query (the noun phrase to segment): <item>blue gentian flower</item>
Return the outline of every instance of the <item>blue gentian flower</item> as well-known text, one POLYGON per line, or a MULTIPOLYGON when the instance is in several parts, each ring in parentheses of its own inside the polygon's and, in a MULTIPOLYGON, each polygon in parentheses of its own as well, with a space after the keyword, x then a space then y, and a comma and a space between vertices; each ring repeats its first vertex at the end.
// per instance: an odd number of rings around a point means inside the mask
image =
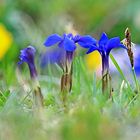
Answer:
MULTIPOLYGON (((91 44, 95 44, 96 42, 96 40, 89 35, 83 35, 85 36, 77 35, 73 36, 70 32, 69 34, 63 34, 62 38, 61 36, 57 34, 53 34, 49 36, 46 40, 44 44, 47 48, 48 47, 52 46, 56 44, 58 45, 59 50, 55 49, 57 50, 54 52, 52 52, 46 56, 47 58, 50 57, 50 62, 54 61, 55 62, 60 62, 60 64, 59 64, 61 67, 66 64, 67 59, 69 63, 71 63, 74 55, 74 53, 76 49, 76 43, 85 48, 86 48, 86 45, 90 43, 91 44), (50 55, 53 54, 55 55, 50 55)), ((41 61, 44 62, 46 61, 41 61)), ((43 62, 42 65, 43 67, 43 62)))
POLYGON ((31 78, 33 78, 33 79, 37 77, 37 73, 35 65, 34 60, 36 49, 34 47, 30 46, 20 51, 20 57, 19 55, 20 61, 19 60, 18 64, 23 64, 21 63, 26 62, 28 65, 30 72, 31 78))
POLYGON ((123 44, 122 45, 119 37, 116 37, 109 39, 107 35, 105 34, 107 33, 102 33, 101 37, 100 37, 99 41, 96 41, 96 44, 87 44, 86 47, 90 49, 88 50, 87 54, 88 54, 96 50, 99 52, 102 58, 102 92, 104 93, 102 94, 107 93, 108 97, 111 97, 112 95, 111 78, 109 71, 109 55, 112 49, 120 47, 123 48, 127 49, 126 48, 123 44))
POLYGON ((87 44, 86 47, 90 49, 88 50, 87 54, 88 54, 92 52, 97 50, 101 55, 102 57, 102 65, 103 73, 107 70, 108 72, 109 66, 109 55, 112 49, 120 47, 123 48, 127 49, 126 48, 121 42, 119 37, 116 37, 109 39, 107 35, 105 34, 107 33, 102 33, 101 37, 100 37, 99 41, 96 41, 96 44, 87 44))
POLYGON ((39 109, 41 109, 43 106, 43 97, 41 91, 41 90, 38 79, 37 78, 37 71, 35 65, 34 60, 36 49, 34 47, 30 46, 28 46, 28 47, 20 51, 20 57, 19 55, 20 61, 17 63, 20 65, 25 62, 26 63, 27 63, 29 68, 31 77, 33 84, 34 92, 33 97, 34 95, 34 105, 39 109))
MULTIPOLYGON (((85 48, 86 48, 87 44, 95 44, 96 42, 96 40, 89 35, 81 36, 82 35, 77 35, 73 36, 70 32, 70 34, 63 34, 63 36, 61 36, 57 34, 53 34, 49 36, 46 40, 44 44, 47 47, 49 47, 57 44, 60 51, 57 50, 57 51, 49 55, 52 59, 52 61, 57 61, 57 58, 60 59, 58 58, 63 59, 58 61, 61 63, 60 65, 63 70, 63 74, 61 78, 61 91, 64 92, 69 92, 71 91, 72 83, 72 63, 75 51, 77 47, 76 48, 76 43, 85 48), (52 55, 53 54, 55 55, 52 55)), ((65 97, 63 97, 63 100, 65 100, 65 97)))
POLYGON ((71 34, 63 34, 63 36, 62 37, 57 34, 53 34, 48 37, 45 42, 44 45, 47 47, 54 46, 52 45, 58 44, 59 47, 64 47, 65 50, 70 52, 74 52, 76 48, 76 45, 75 44, 77 43, 83 47, 86 47, 86 44, 95 44, 96 42, 96 40, 89 35, 86 35, 82 36, 78 35, 74 36, 70 33, 71 34))

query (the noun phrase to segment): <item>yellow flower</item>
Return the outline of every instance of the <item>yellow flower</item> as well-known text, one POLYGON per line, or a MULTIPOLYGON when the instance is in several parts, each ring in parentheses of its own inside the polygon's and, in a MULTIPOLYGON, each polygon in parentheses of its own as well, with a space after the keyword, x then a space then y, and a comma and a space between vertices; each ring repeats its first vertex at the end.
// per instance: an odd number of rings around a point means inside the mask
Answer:
POLYGON ((12 34, 6 29, 4 25, 0 24, 0 61, 2 59, 10 47, 11 47, 13 40, 12 34))
POLYGON ((85 60, 89 71, 93 72, 94 71, 98 70, 100 68, 101 64, 101 57, 99 53, 100 52, 95 51, 91 53, 87 55, 86 54, 85 60))

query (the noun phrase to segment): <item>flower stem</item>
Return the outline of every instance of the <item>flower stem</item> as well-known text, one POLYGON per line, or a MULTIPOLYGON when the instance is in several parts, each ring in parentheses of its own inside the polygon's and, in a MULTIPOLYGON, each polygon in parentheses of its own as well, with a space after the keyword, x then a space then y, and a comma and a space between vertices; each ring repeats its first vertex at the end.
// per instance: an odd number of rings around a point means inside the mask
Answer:
POLYGON ((65 73, 62 75, 61 82, 61 90, 62 96, 62 100, 64 104, 64 107, 66 107, 66 103, 68 94, 71 90, 72 84, 72 75, 67 73, 65 73))
POLYGON ((43 98, 40 87, 38 85, 34 90, 34 105, 38 108, 42 108, 43 106, 43 98))
POLYGON ((66 52, 66 60, 65 65, 63 70, 63 74, 61 78, 61 89, 62 99, 64 107, 66 107, 67 98, 68 94, 71 90, 72 86, 72 62, 73 52, 66 52))
POLYGON ((135 83, 138 94, 139 92, 139 85, 138 80, 137 80, 135 71, 134 67, 132 67, 132 71, 135 83))
POLYGON ((36 68, 34 64, 30 64, 29 66, 31 78, 32 79, 32 83, 34 91, 33 97, 34 99, 34 104, 35 108, 42 108, 43 106, 43 97, 41 91, 41 90, 38 79, 37 78, 38 75, 37 72, 36 68))
POLYGON ((29 64, 28 65, 30 72, 31 79, 35 79, 37 76, 37 72, 34 62, 29 64))
POLYGON ((102 58, 102 92, 105 96, 106 95, 107 98, 110 98, 112 95, 111 78, 109 71, 109 58, 103 55, 102 58))
POLYGON ((102 93, 108 97, 106 98, 110 98, 112 96, 112 92, 111 81, 111 77, 109 72, 107 70, 106 74, 102 75, 102 93))

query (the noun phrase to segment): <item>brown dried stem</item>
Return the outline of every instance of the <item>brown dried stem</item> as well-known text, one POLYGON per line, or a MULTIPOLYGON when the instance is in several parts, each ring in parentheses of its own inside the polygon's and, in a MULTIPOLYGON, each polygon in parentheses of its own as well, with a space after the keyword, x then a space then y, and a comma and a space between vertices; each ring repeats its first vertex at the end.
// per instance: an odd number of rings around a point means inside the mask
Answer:
POLYGON ((131 34, 129 28, 126 28, 125 33, 125 40, 124 44, 127 48, 128 50, 127 51, 130 61, 132 68, 134 67, 134 58, 132 48, 132 47, 131 43, 132 45, 131 40, 131 34))

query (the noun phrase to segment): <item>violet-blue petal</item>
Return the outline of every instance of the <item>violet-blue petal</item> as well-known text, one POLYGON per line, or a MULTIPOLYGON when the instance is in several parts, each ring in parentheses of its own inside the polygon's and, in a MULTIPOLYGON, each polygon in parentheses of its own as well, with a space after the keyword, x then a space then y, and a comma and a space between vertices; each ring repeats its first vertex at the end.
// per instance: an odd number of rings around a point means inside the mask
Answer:
POLYGON ((54 45, 59 42, 62 41, 62 37, 57 34, 53 34, 49 36, 44 43, 45 46, 48 47, 54 45))
POLYGON ((69 39, 73 39, 73 37, 72 33, 68 33, 70 34, 66 34, 66 35, 69 39))
POLYGON ((73 41, 76 43, 81 37, 82 36, 78 34, 73 37, 73 41))
POLYGON ((81 43, 83 42, 78 42, 79 45, 84 48, 90 48, 91 44, 81 43))
POLYGON ((140 66, 135 66, 135 68, 134 68, 137 76, 140 76, 140 66))
POLYGON ((20 65, 24 62, 21 60, 16 64, 20 65))
POLYGON ((20 57, 19 55, 20 60, 19 64, 23 64, 21 63, 25 62, 29 64, 29 63, 33 63, 35 54, 36 51, 34 47, 30 46, 20 51, 20 57))
POLYGON ((139 75, 140 77, 140 46, 139 45, 135 45, 137 46, 133 47, 134 59, 134 65, 135 71, 138 77, 139 75))
POLYGON ((20 57, 19 55, 20 61, 21 62, 18 62, 19 65, 23 63, 24 62, 26 62, 28 64, 30 72, 31 78, 35 78, 37 75, 37 73, 34 62, 35 53, 36 51, 34 47, 30 46, 28 46, 28 47, 20 51, 20 57))
POLYGON ((87 54, 92 53, 90 52, 96 51, 96 50, 100 52, 100 50, 97 46, 93 45, 91 45, 89 49, 86 53, 87 54))
POLYGON ((119 47, 120 43, 120 38, 118 37, 113 37, 115 38, 111 38, 107 43, 105 46, 105 48, 108 55, 112 49, 118 47, 119 47))
MULTIPOLYGON (((111 52, 114 57, 121 68, 123 70, 124 74, 127 74, 124 76, 129 76, 131 72, 131 66, 128 55, 126 50, 122 49, 117 48, 119 49, 115 50, 111 50, 113 51, 111 52)), ((137 76, 140 76, 140 62, 139 64, 140 60, 140 56, 139 58, 140 54, 140 46, 138 45, 137 45, 132 48, 134 55, 134 63, 135 61, 134 65, 135 71, 137 76)), ((111 61, 110 62, 110 71, 113 73, 117 73, 117 70, 111 61)))
POLYGON ((120 43, 120 38, 119 37, 115 37, 110 39, 109 40, 106 45, 106 48, 113 48, 119 45, 120 43))
POLYGON ((121 48, 123 48, 127 50, 127 47, 124 45, 120 43, 118 47, 121 48))
POLYGON ((107 34, 103 32, 100 38, 99 43, 99 47, 101 45, 105 45, 109 39, 108 38, 107 34))
POLYGON ((59 48, 57 47, 55 48, 54 48, 45 52, 46 53, 41 54, 41 59, 40 64, 42 68, 46 66, 47 65, 56 63, 60 66, 64 63, 65 55, 66 52, 63 47, 59 48))
POLYGON ((120 38, 119 37, 115 37, 115 38, 110 39, 106 46, 106 51, 109 56, 110 51, 115 48, 122 48, 127 49, 122 43, 121 45, 120 38))
POLYGON ((67 37, 65 37, 64 42, 64 49, 67 51, 73 52, 76 48, 76 46, 73 40, 72 40, 67 37))
POLYGON ((107 51, 109 54, 111 50, 115 48, 122 48, 127 50, 126 46, 124 46, 124 45, 120 43, 119 45, 115 47, 116 46, 108 48, 107 47, 107 51))
POLYGON ((58 46, 62 48, 64 44, 64 40, 62 40, 62 41, 58 43, 58 46))
POLYGON ((81 36, 77 42, 79 45, 85 48, 88 48, 87 44, 95 45, 97 43, 96 38, 95 40, 92 36, 88 35, 84 35, 86 36, 81 36))

